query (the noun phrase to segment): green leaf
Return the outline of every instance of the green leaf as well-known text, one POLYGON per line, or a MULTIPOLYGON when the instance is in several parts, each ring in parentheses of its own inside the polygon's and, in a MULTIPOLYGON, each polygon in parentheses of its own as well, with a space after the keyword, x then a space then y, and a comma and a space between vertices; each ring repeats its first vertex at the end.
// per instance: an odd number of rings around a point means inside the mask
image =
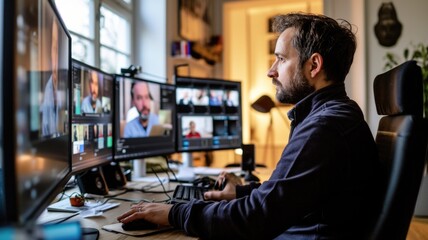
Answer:
POLYGON ((409 54, 409 50, 407 47, 404 51, 404 57, 407 62, 409 54))

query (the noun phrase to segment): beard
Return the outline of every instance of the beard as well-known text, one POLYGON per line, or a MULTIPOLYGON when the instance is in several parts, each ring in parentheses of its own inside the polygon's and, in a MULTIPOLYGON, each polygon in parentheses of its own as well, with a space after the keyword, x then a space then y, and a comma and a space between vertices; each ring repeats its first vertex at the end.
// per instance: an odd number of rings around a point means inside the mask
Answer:
POLYGON ((144 121, 144 122, 148 120, 149 116, 150 115, 146 114, 141 113, 140 116, 140 120, 144 121))
POLYGON ((97 98, 97 96, 96 98, 93 94, 91 97, 91 104, 96 104, 97 98))
POLYGON ((299 69, 289 83, 289 87, 284 87, 276 78, 272 79, 273 84, 275 85, 277 90, 276 93, 276 97, 279 102, 286 104, 295 104, 297 103, 315 90, 314 87, 310 85, 308 81, 304 76, 301 70, 299 69))
POLYGON ((150 110, 146 108, 142 107, 144 108, 140 111, 139 110, 139 114, 140 120, 142 120, 144 122, 148 120, 149 118, 150 110))

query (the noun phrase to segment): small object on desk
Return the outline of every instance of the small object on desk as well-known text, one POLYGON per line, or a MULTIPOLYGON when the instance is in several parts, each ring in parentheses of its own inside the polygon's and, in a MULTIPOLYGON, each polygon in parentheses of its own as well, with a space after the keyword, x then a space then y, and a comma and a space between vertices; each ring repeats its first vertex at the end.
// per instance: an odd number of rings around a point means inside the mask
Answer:
MULTIPOLYGON (((162 233, 168 231, 174 230, 175 229, 171 226, 165 226, 159 225, 157 228, 153 229, 139 230, 131 231, 127 231, 122 228, 122 223, 118 222, 117 223, 106 225, 103 226, 102 229, 110 232, 119 233, 130 236, 139 237, 162 233)), ((121 240, 120 236, 118 239, 120 238, 121 240)))
POLYGON ((150 222, 146 220, 142 219, 138 219, 127 223, 122 223, 122 226, 123 230, 128 231, 143 230, 154 229, 158 228, 158 225, 150 222))
POLYGON ((108 199, 103 202, 96 202, 86 201, 84 205, 80 207, 75 207, 70 205, 69 199, 65 199, 58 202, 56 202, 48 206, 47 209, 49 211, 71 212, 81 212, 89 210, 94 210, 106 211, 112 208, 116 207, 121 203, 117 202, 112 202, 114 201, 107 202, 108 199))
POLYGON ((85 197, 82 195, 78 193, 73 193, 75 194, 71 194, 73 195, 69 197, 70 205, 74 207, 79 207, 84 206, 85 201, 85 197))
POLYGON ((82 232, 82 240, 97 240, 99 237, 99 230, 94 228, 81 228, 82 232))

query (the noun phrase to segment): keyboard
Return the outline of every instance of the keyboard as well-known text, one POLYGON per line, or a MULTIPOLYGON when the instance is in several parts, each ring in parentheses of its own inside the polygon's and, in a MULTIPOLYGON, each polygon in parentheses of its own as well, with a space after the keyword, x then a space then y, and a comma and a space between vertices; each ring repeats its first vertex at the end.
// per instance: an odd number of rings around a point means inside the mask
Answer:
POLYGON ((173 195, 173 197, 171 201, 173 203, 184 203, 188 202, 192 199, 204 200, 203 194, 207 191, 208 191, 208 188, 200 187, 202 186, 184 185, 178 185, 175 189, 173 195))

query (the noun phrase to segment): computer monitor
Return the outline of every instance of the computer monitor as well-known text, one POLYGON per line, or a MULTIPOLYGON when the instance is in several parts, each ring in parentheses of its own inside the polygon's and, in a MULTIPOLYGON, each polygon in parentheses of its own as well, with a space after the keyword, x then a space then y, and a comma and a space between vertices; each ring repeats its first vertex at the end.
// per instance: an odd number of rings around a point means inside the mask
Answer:
POLYGON ((113 159, 113 140, 114 80, 114 76, 89 65, 73 59, 72 62, 72 104, 71 134, 72 144, 72 170, 74 174, 109 162, 113 159))
POLYGON ((0 153, 0 225, 32 225, 40 214, 67 182, 71 168, 69 111, 70 95, 71 38, 52 1, 42 0, 28 1, 16 0, 14 1, 1 1, 0 6, 1 18, 0 27, 1 36, 0 67, 1 82, 0 89, 0 153))
POLYGON ((116 125, 115 132, 116 140, 115 153, 114 157, 116 161, 138 159, 153 156, 163 156, 175 152, 175 136, 176 132, 175 117, 175 86, 170 84, 156 82, 138 78, 118 75, 116 78, 116 92, 115 96, 116 104, 116 125))
POLYGON ((182 152, 241 148, 242 141, 241 100, 241 82, 219 79, 184 77, 176 77, 176 95, 178 132, 177 137, 177 151, 182 152))

